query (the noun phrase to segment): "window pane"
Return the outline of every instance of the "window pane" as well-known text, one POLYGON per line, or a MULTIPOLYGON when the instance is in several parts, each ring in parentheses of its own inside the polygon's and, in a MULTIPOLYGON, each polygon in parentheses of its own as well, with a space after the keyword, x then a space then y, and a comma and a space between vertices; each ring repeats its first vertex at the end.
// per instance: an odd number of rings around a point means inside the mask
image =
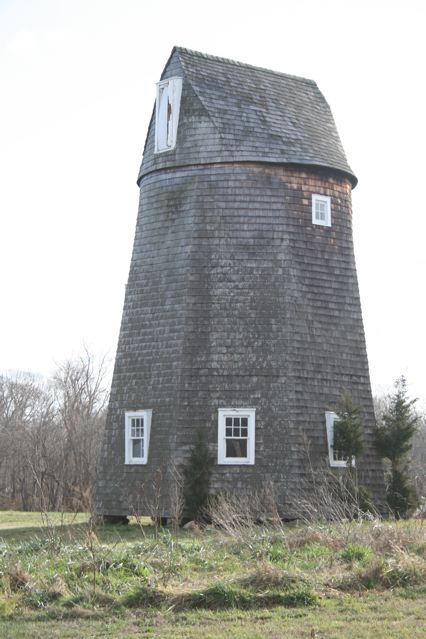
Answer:
POLYGON ((233 436, 235 437, 239 437, 240 435, 240 428, 234 426, 233 431, 233 436))
POLYGON ((234 417, 233 419, 233 423, 234 427, 239 427, 240 423, 240 418, 238 417, 234 417))
POLYGON ((333 459, 336 461, 347 461, 347 459, 341 451, 333 449, 333 459))
POLYGON ((156 122, 157 132, 157 139, 158 149, 163 149, 167 148, 168 144, 168 86, 164 86, 159 88, 158 99, 159 102, 157 110, 157 114, 158 118, 156 122))
POLYGON ((226 439, 226 457, 231 458, 247 458, 247 440, 233 439, 226 439))
POLYGON ((232 427, 232 417, 226 417, 226 427, 232 427))
POLYGON ((133 439, 132 442, 132 457, 135 458, 142 458, 143 456, 143 440, 141 439, 133 439))
POLYGON ((248 435, 248 429, 246 428, 241 428, 241 437, 246 437, 247 439, 248 435))
POLYGON ((131 437, 139 438, 143 438, 144 434, 144 422, 143 418, 132 418, 131 421, 131 437))
POLYGON ((319 201, 317 199, 316 204, 316 216, 318 220, 325 221, 326 215, 326 206, 325 202, 319 201))
POLYGON ((243 417, 242 419, 241 417, 241 426, 247 428, 248 423, 248 419, 247 417, 243 417))
POLYGON ((232 437, 232 429, 231 427, 227 427, 226 430, 226 437, 232 437))
POLYGON ((170 95, 168 95, 167 121, 167 144, 170 148, 171 147, 173 142, 173 133, 172 112, 172 104, 170 100, 170 95))

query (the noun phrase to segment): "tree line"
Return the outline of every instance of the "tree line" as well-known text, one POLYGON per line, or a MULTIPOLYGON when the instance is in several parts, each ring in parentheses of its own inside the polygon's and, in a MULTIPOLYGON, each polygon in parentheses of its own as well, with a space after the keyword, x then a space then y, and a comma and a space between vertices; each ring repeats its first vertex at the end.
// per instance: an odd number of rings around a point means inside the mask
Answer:
MULTIPOLYGON (((97 465, 105 423, 108 398, 105 360, 97 360, 87 350, 80 357, 61 363, 49 380, 26 373, 0 375, 0 509, 59 511, 77 511, 91 509, 97 465)), ((384 459, 388 504, 396 516, 403 516, 412 511, 417 502, 426 499, 426 417, 415 410, 415 400, 408 399, 405 379, 397 380, 394 393, 376 399, 375 406, 378 427, 376 443, 380 456, 384 459)), ((356 408, 348 395, 342 403, 335 428, 335 445, 346 452, 349 460, 362 453, 362 425, 356 408)), ((186 469, 185 476, 186 494, 191 483, 191 473, 186 469)), ((198 494, 192 487, 189 491, 192 501, 198 494)), ((197 484, 201 483, 199 473, 194 471, 197 484)), ((206 463, 201 464, 205 472, 206 463)))
POLYGON ((0 376, 0 508, 24 510, 74 511, 87 509, 91 502, 96 472, 96 466, 104 428, 108 395, 105 383, 105 361, 97 361, 87 350, 80 357, 60 364, 49 381, 27 373, 0 376))

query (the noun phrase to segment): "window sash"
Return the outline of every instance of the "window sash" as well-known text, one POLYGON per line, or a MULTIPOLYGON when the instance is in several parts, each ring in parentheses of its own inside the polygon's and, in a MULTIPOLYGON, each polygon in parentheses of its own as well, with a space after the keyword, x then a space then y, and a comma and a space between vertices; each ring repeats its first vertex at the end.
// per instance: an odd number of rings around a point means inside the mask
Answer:
POLYGON ((171 78, 157 83, 157 93, 155 113, 155 153, 167 151, 173 149, 176 144, 178 122, 179 120, 181 94, 182 90, 182 78, 171 78))
POLYGON ((315 203, 315 215, 316 219, 322 222, 326 222, 326 203, 323 201, 317 200, 315 203))
POLYGON ((159 86, 158 95, 158 105, 156 122, 157 144, 157 149, 160 150, 166 149, 170 146, 168 139, 168 130, 169 126, 168 117, 168 107, 169 103, 168 86, 159 86))
MULTIPOLYGON (((348 461, 343 455, 341 451, 334 449, 334 422, 337 421, 338 417, 336 413, 328 410, 325 414, 326 420, 326 424, 327 440, 329 455, 329 462, 331 467, 347 467, 348 461)), ((355 460, 352 460, 352 465, 355 465, 355 460)))
POLYGON ((226 438, 225 453, 225 457, 227 460, 232 459, 248 459, 248 438, 226 438))
POLYGON ((143 459, 144 457, 144 439, 142 438, 131 438, 132 446, 132 458, 135 459, 143 459))
POLYGON ((328 196, 316 194, 312 194, 312 223, 325 226, 331 226, 331 198, 328 196))
POLYGON ((218 420, 218 464, 254 464, 255 426, 255 409, 219 409, 218 420))
POLYGON ((145 439, 144 428, 144 417, 131 417, 130 420, 130 429, 131 451, 131 456, 134 460, 138 459, 139 460, 144 458, 145 439))
POLYGON ((125 412, 125 464, 146 464, 148 459, 150 429, 152 410, 141 410, 143 411, 125 412))

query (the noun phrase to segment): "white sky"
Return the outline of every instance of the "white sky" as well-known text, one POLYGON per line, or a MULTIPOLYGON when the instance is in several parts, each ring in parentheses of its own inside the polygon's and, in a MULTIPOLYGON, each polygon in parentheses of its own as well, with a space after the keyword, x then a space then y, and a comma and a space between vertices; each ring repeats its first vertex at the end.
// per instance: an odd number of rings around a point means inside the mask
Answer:
POLYGON ((0 368, 28 370, 48 375, 58 361, 81 352, 83 341, 97 354, 107 353, 114 359, 138 204, 137 174, 159 77, 174 44, 314 79, 331 106, 350 165, 360 179, 353 195, 355 245, 373 391, 385 391, 402 372, 408 379, 410 392, 426 402, 426 316, 425 283, 426 268, 425 125, 426 3, 421 0, 388 1, 301 0, 259 1, 125 0, 0 0, 0 262, 2 311, 0 317, 0 368))

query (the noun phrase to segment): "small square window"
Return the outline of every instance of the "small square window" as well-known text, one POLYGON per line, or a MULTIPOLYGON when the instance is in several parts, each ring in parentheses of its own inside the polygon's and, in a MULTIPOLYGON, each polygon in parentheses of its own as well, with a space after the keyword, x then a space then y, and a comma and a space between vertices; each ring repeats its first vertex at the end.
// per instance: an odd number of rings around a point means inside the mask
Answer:
POLYGON ((125 464, 147 464, 152 410, 140 410, 142 411, 128 412, 125 413, 125 464))
POLYGON ((254 464, 255 424, 255 409, 219 409, 218 420, 218 464, 254 464))
POLYGON ((326 226, 331 226, 331 198, 328 196, 313 194, 312 197, 312 223, 314 224, 326 226))

